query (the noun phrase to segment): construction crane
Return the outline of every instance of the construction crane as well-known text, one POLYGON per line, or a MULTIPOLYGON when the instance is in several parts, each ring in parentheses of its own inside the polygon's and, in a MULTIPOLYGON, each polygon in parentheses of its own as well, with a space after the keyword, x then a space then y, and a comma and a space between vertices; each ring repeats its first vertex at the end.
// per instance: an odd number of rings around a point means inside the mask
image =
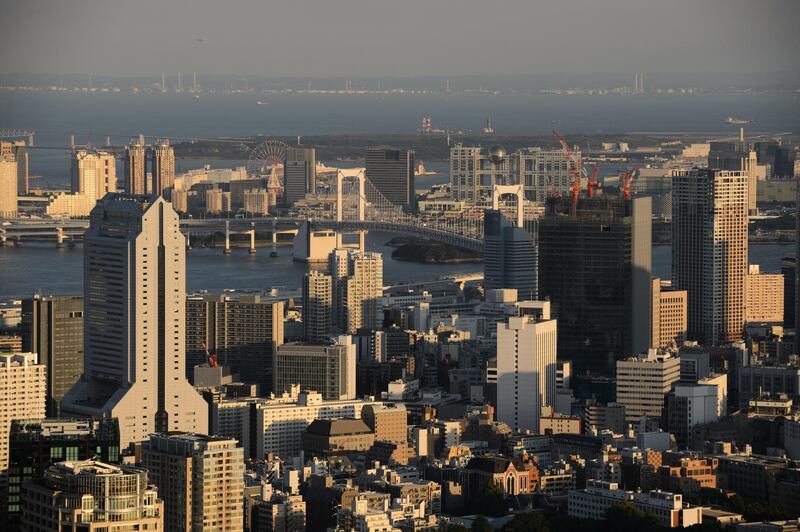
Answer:
POLYGON ((627 171, 621 173, 620 179, 620 189, 624 196, 625 200, 630 200, 631 196, 631 185, 635 177, 638 172, 638 167, 634 167, 631 171, 627 172, 627 171))
POLYGON ((568 174, 572 177, 571 189, 572 213, 575 216, 577 207, 577 202, 580 192, 581 174, 572 152, 564 137, 554 130, 553 129, 553 134, 561 146, 567 165, 568 174))
POLYGON ((205 343, 201 342, 202 347, 206 354, 208 362, 209 367, 214 368, 219 367, 216 354, 212 355, 209 351, 205 343))
POLYGON ((595 189, 599 188, 600 184, 598 179, 599 173, 599 168, 595 165, 590 176, 587 176, 587 196, 592 199, 595 189))

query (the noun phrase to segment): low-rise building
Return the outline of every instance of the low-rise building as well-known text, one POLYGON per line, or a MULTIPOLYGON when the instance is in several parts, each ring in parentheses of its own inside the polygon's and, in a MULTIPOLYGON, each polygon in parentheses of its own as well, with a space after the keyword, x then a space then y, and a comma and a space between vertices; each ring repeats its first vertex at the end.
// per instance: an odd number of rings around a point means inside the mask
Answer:
POLYGON ((308 425, 301 437, 302 450, 310 456, 327 456, 354 451, 367 451, 372 447, 375 441, 374 433, 370 429, 361 419, 340 419, 330 420, 316 419, 308 425))
POLYGON ((613 505, 627 502, 639 509, 653 516, 663 525, 669 528, 688 527, 702 522, 702 507, 692 507, 682 502, 682 495, 656 490, 645 493, 638 493, 619 489, 619 484, 589 479, 585 489, 570 491, 568 497, 568 516, 585 519, 604 519, 607 511, 613 505))

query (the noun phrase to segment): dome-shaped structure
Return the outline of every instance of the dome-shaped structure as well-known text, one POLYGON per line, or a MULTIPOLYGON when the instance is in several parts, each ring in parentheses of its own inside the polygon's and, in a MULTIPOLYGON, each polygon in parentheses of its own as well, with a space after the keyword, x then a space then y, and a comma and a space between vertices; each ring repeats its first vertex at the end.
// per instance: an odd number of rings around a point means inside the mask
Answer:
POLYGON ((497 145, 490 147, 489 154, 489 159, 493 164, 497 165, 501 164, 505 161, 506 157, 506 151, 502 146, 497 145))

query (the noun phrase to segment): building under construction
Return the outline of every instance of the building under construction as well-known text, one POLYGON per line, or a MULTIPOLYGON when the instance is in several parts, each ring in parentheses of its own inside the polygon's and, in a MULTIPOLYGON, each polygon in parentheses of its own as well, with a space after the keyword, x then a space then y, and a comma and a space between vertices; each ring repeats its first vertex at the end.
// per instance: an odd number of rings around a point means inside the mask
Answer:
POLYGON ((651 199, 600 196, 578 198, 574 204, 571 197, 550 199, 546 213, 539 225, 538 249, 539 257, 539 299, 550 299, 558 325, 558 359, 572 360, 577 373, 590 372, 613 376, 615 360, 641 352, 649 346, 651 304, 650 300, 651 256, 651 199))

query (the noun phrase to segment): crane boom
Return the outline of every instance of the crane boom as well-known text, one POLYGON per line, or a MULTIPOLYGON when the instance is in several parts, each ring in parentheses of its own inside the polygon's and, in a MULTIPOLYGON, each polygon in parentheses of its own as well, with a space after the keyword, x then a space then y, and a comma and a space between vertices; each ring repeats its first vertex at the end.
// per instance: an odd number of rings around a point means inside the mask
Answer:
POLYGON ((571 189, 570 187, 571 194, 573 214, 576 209, 577 201, 580 193, 581 173, 574 158, 572 151, 563 136, 553 129, 553 134, 554 136, 561 146, 567 165, 568 174, 572 177, 571 189))

